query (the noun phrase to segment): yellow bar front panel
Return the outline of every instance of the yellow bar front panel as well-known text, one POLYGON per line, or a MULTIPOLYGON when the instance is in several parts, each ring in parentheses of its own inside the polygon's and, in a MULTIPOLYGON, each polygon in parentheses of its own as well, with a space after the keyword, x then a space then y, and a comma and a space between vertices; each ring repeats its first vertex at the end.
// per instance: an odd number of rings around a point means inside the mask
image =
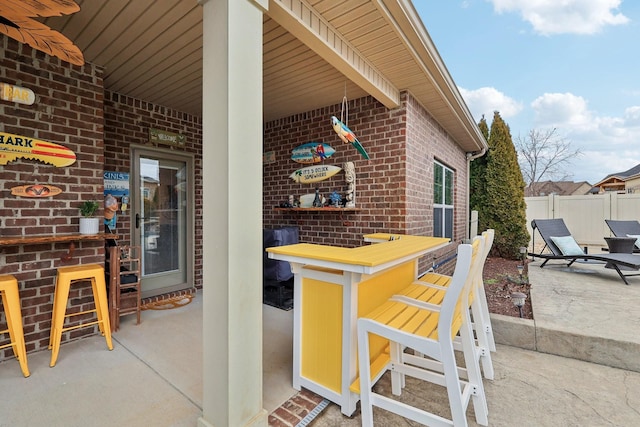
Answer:
MULTIPOLYGON (((301 375, 336 392, 341 394, 342 358, 342 341, 343 321, 348 322, 343 316, 343 286, 308 278, 303 278, 302 286, 301 375)), ((371 311, 414 281, 416 272, 416 261, 412 260, 367 278, 358 284, 358 299, 357 304, 358 316, 364 315, 371 311)), ((381 338, 374 337, 370 340, 372 361, 388 347, 388 341, 381 338)))
MULTIPOLYGON (((358 289, 358 318, 366 315, 413 282, 416 278, 416 261, 412 260, 373 276, 371 278, 360 283, 358 289)), ((371 361, 375 360, 388 346, 388 340, 375 336, 369 338, 371 361)))
POLYGON ((301 366, 301 375, 336 392, 341 394, 342 320, 342 286, 312 279, 304 278, 302 285, 302 321, 301 345, 302 349, 301 366))

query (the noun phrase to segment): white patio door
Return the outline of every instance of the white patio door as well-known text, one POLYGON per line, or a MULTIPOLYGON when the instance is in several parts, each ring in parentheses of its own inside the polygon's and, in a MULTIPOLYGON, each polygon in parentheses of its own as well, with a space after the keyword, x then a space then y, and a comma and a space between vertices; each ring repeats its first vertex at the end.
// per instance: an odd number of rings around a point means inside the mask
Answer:
POLYGON ((192 270, 193 258, 192 220, 193 216, 193 158, 170 151, 145 148, 134 148, 132 157, 133 171, 133 187, 137 193, 133 200, 133 241, 142 247, 142 296, 147 297, 187 288, 193 286, 192 270))

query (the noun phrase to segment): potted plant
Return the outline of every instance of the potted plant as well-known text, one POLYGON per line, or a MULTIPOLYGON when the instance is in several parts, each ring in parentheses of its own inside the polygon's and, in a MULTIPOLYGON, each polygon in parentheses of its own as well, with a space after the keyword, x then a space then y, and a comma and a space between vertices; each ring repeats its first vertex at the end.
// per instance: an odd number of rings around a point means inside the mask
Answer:
POLYGON ((94 216, 99 207, 98 202, 94 201, 85 201, 80 207, 80 212, 82 216, 79 222, 79 230, 80 234, 97 234, 99 231, 99 218, 95 217, 94 216))

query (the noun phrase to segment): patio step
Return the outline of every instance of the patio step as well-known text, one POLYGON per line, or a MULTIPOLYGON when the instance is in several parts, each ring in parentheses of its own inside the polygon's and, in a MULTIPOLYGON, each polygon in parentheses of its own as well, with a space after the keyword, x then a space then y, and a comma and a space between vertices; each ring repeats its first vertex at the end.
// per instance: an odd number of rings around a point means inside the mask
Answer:
POLYGON ((628 278, 630 285, 625 285, 616 274, 600 265, 575 264, 570 269, 561 264, 548 265, 539 269, 540 260, 528 265, 534 320, 516 318, 491 314, 492 325, 497 343, 571 358, 632 371, 640 372, 640 336, 635 327, 640 321, 640 276, 628 278))

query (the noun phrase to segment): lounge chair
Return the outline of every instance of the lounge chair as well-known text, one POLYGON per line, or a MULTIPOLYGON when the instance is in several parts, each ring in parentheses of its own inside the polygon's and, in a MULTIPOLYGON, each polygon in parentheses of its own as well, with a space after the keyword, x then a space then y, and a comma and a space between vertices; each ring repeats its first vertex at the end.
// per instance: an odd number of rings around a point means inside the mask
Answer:
MULTIPOLYGON (((608 226, 615 237, 635 237, 640 236, 640 223, 636 220, 614 220, 606 219, 605 221, 608 226)), ((640 253, 640 242, 636 240, 636 243, 633 252, 636 253, 640 253)))
POLYGON ((586 254, 578 245, 566 226, 562 218, 554 219, 538 219, 532 220, 531 225, 535 232, 536 228, 546 244, 540 253, 529 253, 529 256, 541 258, 545 260, 540 266, 541 268, 545 266, 549 260, 564 260, 569 261, 567 265, 569 268, 576 260, 595 261, 606 263, 606 267, 615 269, 625 284, 629 284, 626 277, 640 274, 623 274, 621 270, 632 270, 636 271, 640 270, 640 255, 627 254, 623 253, 608 253, 586 254), (548 248, 551 253, 544 253, 545 248, 548 248))

